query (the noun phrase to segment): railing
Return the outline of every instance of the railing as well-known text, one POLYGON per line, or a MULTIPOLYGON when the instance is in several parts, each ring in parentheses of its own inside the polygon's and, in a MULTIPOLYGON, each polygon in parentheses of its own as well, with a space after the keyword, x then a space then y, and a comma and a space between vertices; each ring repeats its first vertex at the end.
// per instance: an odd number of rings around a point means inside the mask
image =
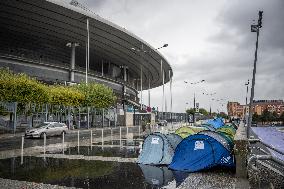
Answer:
MULTIPOLYGON (((271 160, 283 166, 284 166, 284 161, 274 156, 268 154, 270 153, 266 151, 260 147, 250 147, 250 149, 256 149, 260 151, 266 155, 254 155, 248 159, 248 167, 251 167, 253 170, 258 171, 259 171, 255 164, 257 160, 271 160), (253 164, 254 162, 254 166, 253 164)), ((259 143, 272 150, 284 156, 284 152, 281 151, 268 144, 265 143, 258 139, 249 139, 249 143, 251 146, 251 143, 259 143)))

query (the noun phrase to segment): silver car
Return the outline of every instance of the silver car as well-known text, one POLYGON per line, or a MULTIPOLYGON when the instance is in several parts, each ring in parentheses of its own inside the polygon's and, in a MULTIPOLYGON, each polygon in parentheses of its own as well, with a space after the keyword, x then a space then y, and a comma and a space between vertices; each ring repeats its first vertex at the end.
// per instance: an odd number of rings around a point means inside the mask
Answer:
POLYGON ((43 138, 44 136, 45 133, 46 135, 47 136, 61 135, 64 133, 65 135, 68 129, 68 128, 65 123, 53 122, 44 122, 44 123, 34 128, 27 130, 25 134, 25 137, 39 138, 43 138))

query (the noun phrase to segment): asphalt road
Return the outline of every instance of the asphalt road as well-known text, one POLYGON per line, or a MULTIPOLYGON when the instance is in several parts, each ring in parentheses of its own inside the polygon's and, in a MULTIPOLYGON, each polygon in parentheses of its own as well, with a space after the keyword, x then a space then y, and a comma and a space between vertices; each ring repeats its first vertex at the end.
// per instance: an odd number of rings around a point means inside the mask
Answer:
MULTIPOLYGON (((22 138, 21 134, 16 134, 18 135, 12 136, 12 135, 8 137, 0 137, 0 151, 16 149, 20 149, 21 148, 21 144, 22 138)), ((24 138, 24 148, 32 147, 37 146, 43 146, 44 141, 43 139, 35 138, 24 138)), ((78 140, 78 130, 71 130, 73 131, 68 131, 64 138, 65 143, 66 142, 74 142, 78 140)), ((60 136, 51 136, 46 138, 46 145, 60 143, 62 142, 62 135, 60 136)), ((80 140, 89 139, 91 138, 91 131, 89 130, 80 130, 80 135, 79 133, 80 140)), ((102 132, 101 129, 99 130, 93 130, 93 140, 102 136, 102 132)), ((112 128, 112 134, 119 138, 120 132, 119 128, 112 128)), ((104 131, 104 137, 110 136, 111 132, 110 128, 105 128, 104 131)), ((136 128, 129 128, 128 132, 131 133, 135 132, 138 133, 138 127, 136 128)), ((125 126, 121 131, 122 135, 122 136, 126 136, 127 130, 125 126)), ((23 132, 22 135, 24 134, 23 132)))

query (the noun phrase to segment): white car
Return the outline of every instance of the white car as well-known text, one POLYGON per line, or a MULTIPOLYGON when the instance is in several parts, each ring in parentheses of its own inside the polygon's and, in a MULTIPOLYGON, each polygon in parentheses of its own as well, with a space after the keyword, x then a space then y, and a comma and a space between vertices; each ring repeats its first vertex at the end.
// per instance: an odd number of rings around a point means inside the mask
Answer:
POLYGON ((44 136, 45 133, 46 135, 47 136, 61 135, 64 133, 65 135, 68 129, 68 128, 65 123, 53 122, 44 122, 44 123, 34 128, 30 129, 25 132, 25 137, 39 138, 43 138, 44 136))

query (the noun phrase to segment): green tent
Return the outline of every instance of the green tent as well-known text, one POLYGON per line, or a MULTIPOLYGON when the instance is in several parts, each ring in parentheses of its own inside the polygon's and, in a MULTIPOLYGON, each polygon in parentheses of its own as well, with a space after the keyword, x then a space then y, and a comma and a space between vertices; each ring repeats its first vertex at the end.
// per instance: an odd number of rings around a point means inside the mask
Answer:
POLYGON ((228 125, 224 125, 226 126, 221 127, 216 130, 216 132, 225 134, 226 136, 227 134, 227 137, 231 138, 232 142, 233 140, 236 132, 236 128, 235 130, 232 126, 228 125))
POLYGON ((182 137, 183 138, 185 138, 189 136, 190 135, 192 135, 204 130, 208 130, 204 127, 196 127, 192 126, 188 127, 184 126, 186 127, 181 127, 175 131, 175 135, 176 134, 182 137))

